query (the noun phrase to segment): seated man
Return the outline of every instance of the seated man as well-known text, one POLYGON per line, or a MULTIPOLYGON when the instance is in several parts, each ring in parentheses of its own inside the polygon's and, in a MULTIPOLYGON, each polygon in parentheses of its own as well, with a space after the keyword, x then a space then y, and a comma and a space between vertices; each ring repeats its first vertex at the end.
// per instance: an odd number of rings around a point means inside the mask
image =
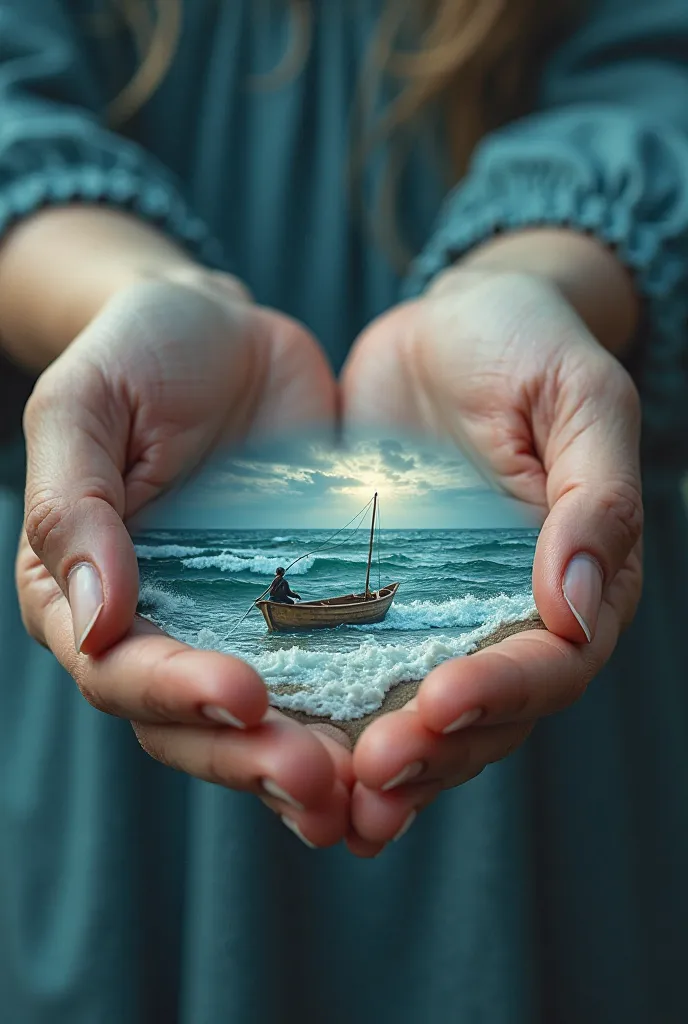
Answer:
POLYGON ((276 575, 271 585, 269 595, 270 600, 279 603, 283 603, 291 605, 295 603, 293 599, 301 599, 299 594, 292 591, 285 576, 285 569, 279 566, 276 570, 276 575))

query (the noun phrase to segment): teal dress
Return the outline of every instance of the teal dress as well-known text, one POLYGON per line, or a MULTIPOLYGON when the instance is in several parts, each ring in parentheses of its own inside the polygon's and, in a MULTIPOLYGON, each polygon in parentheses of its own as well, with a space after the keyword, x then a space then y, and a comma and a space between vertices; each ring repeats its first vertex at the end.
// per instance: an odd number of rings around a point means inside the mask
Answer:
POLYGON ((302 73, 274 92, 246 89, 246 78, 274 67, 286 46, 287 15, 278 0, 194 0, 188 4, 183 40, 171 74, 122 138, 105 130, 101 116, 116 39, 90 39, 81 17, 91 0, 0 0, 0 231, 44 204, 84 200, 129 209, 158 224, 213 265, 233 269, 259 299, 305 320, 339 368, 358 330, 405 294, 415 294, 450 260, 500 229, 532 224, 573 224, 616 246, 645 297, 646 325, 632 366, 644 401, 647 521, 647 584, 637 620, 580 704, 540 724, 524 749, 433 804, 400 843, 372 862, 357 861, 341 848, 316 853, 305 848, 254 798, 212 787, 163 768, 142 754, 128 724, 94 712, 51 656, 23 634, 13 587, 12 563, 21 521, 22 461, 14 377, 4 370, 6 428, 0 470, 0 1015, 7 1024, 288 1024, 381 1024, 684 1024, 688 1019, 688 696, 685 627, 688 531, 678 486, 688 453, 688 8, 685 0, 597 0, 586 21, 547 59, 532 114, 485 139, 465 180, 448 196, 431 146, 417 145, 400 188, 400 226, 419 255, 405 283, 365 236, 344 181, 352 94, 380 2, 317 0, 312 47, 302 73))

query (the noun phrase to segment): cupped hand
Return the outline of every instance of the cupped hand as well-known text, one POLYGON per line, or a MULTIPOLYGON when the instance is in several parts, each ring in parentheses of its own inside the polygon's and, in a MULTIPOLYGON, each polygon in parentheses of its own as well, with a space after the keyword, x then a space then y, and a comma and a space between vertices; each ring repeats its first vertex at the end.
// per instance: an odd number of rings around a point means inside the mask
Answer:
POLYGON ((336 385, 320 349, 302 326, 280 314, 254 305, 232 277, 201 271, 185 272, 167 280, 143 282, 120 292, 40 378, 26 409, 27 472, 25 532, 17 560, 17 580, 23 618, 31 634, 53 651, 94 707, 131 720, 143 747, 161 761, 204 779, 257 793, 313 843, 324 847, 340 840, 347 830, 352 755, 329 735, 303 727, 268 709, 267 689, 257 673, 237 659, 217 653, 191 650, 136 616, 139 570, 126 523, 142 508, 186 476, 223 439, 230 442, 309 422, 334 426, 336 385))
POLYGON ((548 629, 519 633, 468 658, 451 660, 429 673, 411 704, 374 722, 361 737, 355 749, 351 849, 386 842, 405 830, 418 812, 444 788, 473 779, 487 764, 504 758, 524 741, 538 719, 573 704, 610 656, 621 630, 632 618, 640 595, 642 510, 639 465, 639 400, 625 370, 592 336, 555 286, 538 277, 508 273, 453 271, 423 298, 400 306, 373 324, 355 345, 342 376, 343 406, 349 426, 396 424, 456 441, 503 491, 537 509, 544 521, 534 559, 533 590, 538 609, 548 629))

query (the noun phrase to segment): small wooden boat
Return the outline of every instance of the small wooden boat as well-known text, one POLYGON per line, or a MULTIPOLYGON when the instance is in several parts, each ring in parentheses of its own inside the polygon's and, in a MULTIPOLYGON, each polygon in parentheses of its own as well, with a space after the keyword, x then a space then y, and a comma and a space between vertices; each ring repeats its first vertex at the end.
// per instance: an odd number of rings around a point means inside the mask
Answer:
POLYGON ((377 492, 374 497, 365 589, 361 594, 351 594, 313 601, 302 602, 292 605, 261 599, 255 602, 265 618, 269 631, 293 631, 332 628, 342 625, 367 625, 383 621, 394 599, 400 583, 394 582, 373 592, 369 588, 377 504, 377 492))
POLYGON ((334 628, 341 625, 366 625, 383 621, 392 603, 400 584, 396 582, 374 592, 348 595, 290 605, 267 600, 261 600, 257 602, 270 631, 284 631, 307 630, 322 628, 334 628))

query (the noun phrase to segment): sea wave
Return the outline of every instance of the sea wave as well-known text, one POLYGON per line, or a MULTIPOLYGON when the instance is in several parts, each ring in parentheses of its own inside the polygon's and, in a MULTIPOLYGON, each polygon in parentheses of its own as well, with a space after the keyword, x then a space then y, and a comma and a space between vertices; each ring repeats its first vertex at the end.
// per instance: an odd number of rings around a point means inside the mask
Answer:
POLYGON ((194 599, 188 596, 176 593, 166 588, 150 584, 143 584, 140 590, 139 597, 139 607, 144 611, 151 613, 151 617, 158 620, 164 620, 169 616, 177 614, 181 611, 195 607, 196 603, 194 599))
POLYGON ((174 544, 148 545, 143 544, 134 546, 138 558, 144 560, 161 559, 183 559, 190 556, 202 554, 207 548, 191 546, 185 546, 174 544))
POLYGON ((394 602, 383 622, 370 626, 352 627, 358 630, 373 631, 391 630, 404 631, 474 627, 495 619, 502 621, 508 618, 519 617, 529 614, 533 606, 533 598, 531 592, 512 595, 499 594, 489 598, 480 598, 471 594, 443 601, 417 600, 404 603, 394 602))
MULTIPOLYGON (((182 563, 186 568, 197 569, 218 569, 223 572, 245 572, 273 576, 278 564, 288 565, 290 556, 285 556, 277 551, 269 554, 235 553, 226 551, 216 555, 205 555, 183 559, 182 563)), ((289 569, 289 575, 302 575, 308 572, 316 560, 311 556, 297 563, 289 569)))
MULTIPOLYGON (((277 565, 289 566, 292 561, 299 559, 288 571, 290 575, 304 575, 312 569, 335 572, 343 566, 365 568, 368 556, 367 551, 332 554, 309 554, 301 557, 296 551, 227 548, 218 553, 206 553, 182 559, 182 563, 186 568, 197 569, 218 569, 223 572, 236 572, 245 571, 262 575, 273 573, 277 565)), ((419 562, 412 557, 397 554, 380 557, 380 563, 387 572, 400 571, 407 571, 411 568, 438 568, 435 562, 419 562)), ((377 565, 377 557, 373 564, 377 565)))
POLYGON ((504 547, 514 547, 534 550, 537 536, 529 537, 509 539, 498 538, 490 541, 477 541, 468 543, 450 544, 445 546, 445 550, 450 550, 465 555, 499 555, 504 547))
MULTIPOLYGON (((498 625, 524 617, 535 611, 532 599, 510 605, 499 605, 496 599, 492 617, 470 632, 460 637, 439 636, 428 638, 415 645, 383 644, 374 638, 366 640, 356 649, 347 651, 309 650, 296 646, 269 651, 246 659, 262 676, 271 694, 271 703, 278 707, 341 720, 355 720, 378 709, 388 691, 400 682, 421 680, 434 668, 449 659, 470 653, 479 640, 491 633, 498 625), (274 692, 281 683, 299 687, 298 691, 287 694, 274 692)), ((203 627, 193 640, 194 646, 204 649, 228 650, 226 640, 212 629, 203 627)))

